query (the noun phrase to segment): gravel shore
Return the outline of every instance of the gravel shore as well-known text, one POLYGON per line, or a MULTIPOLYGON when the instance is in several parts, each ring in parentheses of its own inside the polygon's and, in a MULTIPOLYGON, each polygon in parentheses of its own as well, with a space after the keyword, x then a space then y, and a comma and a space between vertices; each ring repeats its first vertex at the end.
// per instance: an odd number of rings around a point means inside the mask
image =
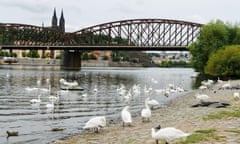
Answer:
MULTIPOLYGON (((240 134, 237 132, 229 132, 232 131, 240 131, 240 117, 230 117, 222 119, 206 120, 202 119, 210 114, 217 113, 224 110, 229 111, 235 111, 232 109, 240 109, 240 100, 234 100, 233 95, 234 92, 239 92, 240 90, 232 89, 218 90, 224 84, 215 84, 212 88, 204 90, 197 90, 174 100, 169 104, 165 107, 153 110, 151 120, 150 122, 142 122, 141 116, 134 117, 132 126, 126 127, 123 128, 120 120, 114 124, 109 124, 99 133, 87 132, 87 133, 70 137, 63 140, 58 140, 52 143, 55 144, 155 144, 155 140, 151 136, 151 128, 156 126, 160 124, 162 128, 163 127, 174 127, 180 129, 185 132, 193 133, 197 130, 205 130, 214 129, 216 130, 215 134, 223 138, 219 140, 213 139, 207 139, 197 143, 202 144, 240 144, 240 134), (210 98, 206 101, 225 101, 231 105, 225 108, 207 107, 190 107, 193 105, 199 103, 195 96, 196 93, 202 93, 207 94, 210 98)), ((231 85, 240 84, 239 80, 231 81, 231 85)))

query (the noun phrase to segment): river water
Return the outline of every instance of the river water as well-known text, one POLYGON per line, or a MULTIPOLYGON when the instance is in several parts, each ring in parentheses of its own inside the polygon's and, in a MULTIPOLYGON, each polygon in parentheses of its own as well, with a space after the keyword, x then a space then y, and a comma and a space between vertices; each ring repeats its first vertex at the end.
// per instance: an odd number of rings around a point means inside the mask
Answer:
POLYGON ((144 99, 149 96, 160 103, 159 108, 171 100, 184 94, 192 90, 192 85, 195 81, 191 77, 194 73, 193 69, 185 68, 104 68, 92 69, 84 68, 80 71, 62 71, 55 67, 44 67, 10 66, 0 66, 0 144, 23 144, 27 143, 38 144, 45 144, 68 136, 85 132, 82 128, 87 121, 92 117, 105 115, 108 123, 120 120, 120 113, 123 107, 127 105, 131 106, 130 110, 133 116, 140 115, 141 108, 144 108, 144 99), (84 90, 80 91, 67 91, 60 90, 60 85, 59 80, 63 78, 68 81, 77 81, 84 90), (168 87, 171 83, 187 91, 172 93, 167 97, 162 93, 154 92, 158 90, 168 87), (55 95, 60 92, 59 101, 54 105, 54 109, 47 108, 46 104, 50 103, 49 99, 49 95, 55 95), (7 137, 6 130, 19 132, 19 136, 11 137, 7 137), (30 99, 37 99, 39 94, 41 94, 41 103, 35 104, 30 103, 30 99), (123 95, 119 94, 117 89, 124 86, 126 91, 123 95), (140 88, 140 94, 134 94, 133 89, 134 86, 140 88), (145 87, 153 89, 151 94, 143 92, 145 87), (126 96, 130 89, 132 95, 127 100, 126 96), (52 131, 53 128, 59 128, 64 129, 61 131, 52 131), (97 91, 93 91, 96 87, 97 91), (39 80, 41 84, 37 83, 39 80), (49 86, 51 86, 49 93, 49 86))

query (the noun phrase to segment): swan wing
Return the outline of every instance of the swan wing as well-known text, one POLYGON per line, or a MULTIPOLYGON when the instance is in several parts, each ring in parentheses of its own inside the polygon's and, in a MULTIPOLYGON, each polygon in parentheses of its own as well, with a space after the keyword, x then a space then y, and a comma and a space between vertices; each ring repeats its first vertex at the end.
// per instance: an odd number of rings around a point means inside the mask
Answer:
POLYGON ((121 113, 122 120, 126 123, 132 123, 132 119, 131 115, 129 111, 123 110, 121 113))

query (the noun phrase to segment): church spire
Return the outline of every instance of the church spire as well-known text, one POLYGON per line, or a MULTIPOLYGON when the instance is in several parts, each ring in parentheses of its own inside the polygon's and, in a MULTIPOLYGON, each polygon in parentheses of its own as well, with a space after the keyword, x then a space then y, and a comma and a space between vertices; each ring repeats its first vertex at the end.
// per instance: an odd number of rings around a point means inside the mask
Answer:
POLYGON ((65 32, 65 20, 63 14, 63 10, 62 8, 60 20, 59 23, 59 25, 60 31, 65 32))
POLYGON ((52 28, 57 28, 57 19, 56 12, 56 8, 54 8, 54 11, 52 19, 52 28))

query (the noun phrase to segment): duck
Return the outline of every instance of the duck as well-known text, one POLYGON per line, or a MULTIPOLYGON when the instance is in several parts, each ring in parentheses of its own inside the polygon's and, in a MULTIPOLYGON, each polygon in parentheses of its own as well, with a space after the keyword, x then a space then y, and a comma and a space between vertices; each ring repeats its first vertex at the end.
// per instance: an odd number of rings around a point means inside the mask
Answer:
POLYGON ((132 122, 132 117, 130 112, 129 111, 130 106, 129 108, 129 106, 125 106, 121 112, 121 117, 123 122, 123 126, 124 128, 124 124, 130 124, 131 126, 132 122))
POLYGON ((96 132, 99 132, 101 128, 105 127, 106 125, 106 117, 104 116, 96 116, 98 117, 94 117, 89 120, 85 125, 83 128, 84 129, 93 129, 95 133, 96 132))
POLYGON ((160 126, 157 127, 159 128, 152 128, 152 138, 156 140, 156 144, 158 144, 158 140, 164 140, 165 142, 165 144, 169 144, 172 141, 178 139, 186 139, 186 137, 190 135, 190 133, 186 133, 181 130, 177 129, 173 127, 160 128, 162 127, 160 126))
POLYGON ((142 120, 144 123, 145 119, 147 119, 149 123, 151 115, 151 113, 150 106, 149 108, 148 101, 151 99, 149 97, 145 99, 145 107, 146 108, 142 109, 141 114, 142 120))
POLYGON ((6 137, 14 136, 18 136, 19 134, 19 132, 17 131, 6 131, 6 132, 8 136, 6 137))

